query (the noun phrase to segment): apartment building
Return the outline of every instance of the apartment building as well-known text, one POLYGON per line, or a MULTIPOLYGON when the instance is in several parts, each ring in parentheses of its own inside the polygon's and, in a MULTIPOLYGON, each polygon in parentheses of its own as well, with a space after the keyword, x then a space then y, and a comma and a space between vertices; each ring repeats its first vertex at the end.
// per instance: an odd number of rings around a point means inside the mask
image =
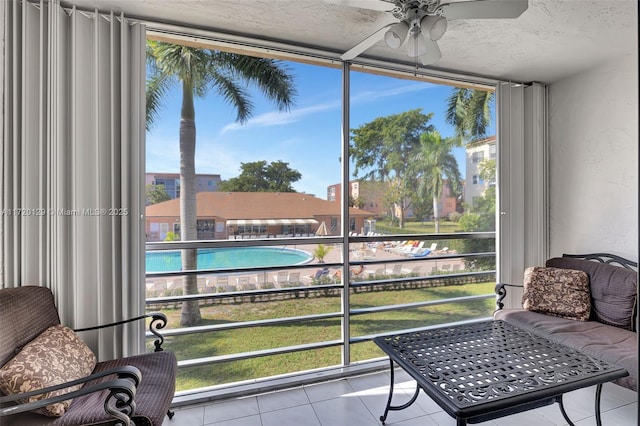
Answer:
MULTIPOLYGON (((392 210, 397 218, 400 214, 400 208, 397 206, 392 207, 387 204, 384 199, 386 188, 385 182, 376 182, 357 180, 349 181, 349 191, 350 197, 363 203, 362 208, 374 214, 375 218, 382 218, 389 215, 392 210)), ((439 209, 441 217, 446 217, 451 213, 456 211, 458 204, 458 200, 452 195, 446 180, 441 197, 439 201, 439 209)), ((327 200, 339 203, 342 197, 342 184, 334 184, 327 187, 327 200)), ((416 218, 413 208, 409 207, 404 214, 406 219, 411 219, 416 218)))
POLYGON ((483 196, 487 188, 495 184, 495 181, 486 181, 482 179, 480 171, 480 165, 486 160, 496 160, 496 136, 492 136, 467 143, 466 148, 466 170, 464 190, 464 201, 473 207, 476 199, 483 196))
MULTIPOLYGON (((147 185, 154 185, 156 186, 163 185, 165 190, 171 199, 180 198, 180 177, 179 173, 168 173, 148 172, 146 174, 145 181, 147 185)), ((221 180, 220 174, 196 174, 196 192, 216 191, 221 180)))

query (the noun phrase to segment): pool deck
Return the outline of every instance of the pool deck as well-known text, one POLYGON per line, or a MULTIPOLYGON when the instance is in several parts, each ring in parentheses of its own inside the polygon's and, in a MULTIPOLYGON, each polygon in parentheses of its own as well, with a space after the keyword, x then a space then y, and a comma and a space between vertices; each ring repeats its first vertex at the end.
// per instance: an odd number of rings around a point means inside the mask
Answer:
MULTIPOLYGON (((198 276, 198 287, 200 293, 211 293, 286 287, 312 284, 315 273, 325 265, 314 258, 306 268, 291 270, 286 268, 281 271, 272 271, 260 273, 204 274, 198 276)), ((428 274, 440 270, 444 271, 459 270, 465 267, 461 259, 440 259, 434 258, 430 255, 419 260, 393 250, 375 249, 368 248, 363 244, 353 244, 350 251, 350 258, 352 262, 356 261, 396 261, 400 259, 407 259, 406 263, 391 262, 367 265, 355 275, 362 277, 381 275, 399 276, 413 273, 428 274)), ((182 277, 170 277, 166 278, 147 278, 146 283, 147 297, 153 297, 175 295, 174 289, 181 289, 183 284, 182 277)), ((342 252, 339 246, 334 246, 324 258, 325 263, 342 263, 342 252)), ((290 245, 286 247, 306 251, 313 255, 316 245, 290 245)), ((336 282, 340 281, 340 268, 332 267, 326 275, 336 282)))

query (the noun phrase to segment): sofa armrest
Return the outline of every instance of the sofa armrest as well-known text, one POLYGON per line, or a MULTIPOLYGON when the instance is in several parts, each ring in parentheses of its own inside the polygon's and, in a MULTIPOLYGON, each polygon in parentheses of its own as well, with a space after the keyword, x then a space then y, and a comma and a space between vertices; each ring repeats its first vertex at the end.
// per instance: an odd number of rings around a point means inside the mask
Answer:
POLYGON ((504 305, 503 301, 507 294, 507 287, 522 288, 522 285, 518 285, 503 283, 496 283, 494 290, 496 294, 496 311, 503 309, 504 305))
POLYGON ((105 400, 104 405, 105 412, 128 426, 132 424, 130 418, 135 410, 134 396, 141 379, 141 372, 133 366, 123 366, 87 376, 83 378, 44 388, 24 393, 0 397, 0 417, 4 417, 34 410, 53 404, 105 390, 110 390, 105 400), (33 402, 4 406, 9 403, 54 391, 63 389, 81 384, 86 385, 75 391, 33 402), (91 381, 116 374, 116 379, 87 384, 91 381))
POLYGON ((158 338, 154 342, 155 352, 163 351, 162 345, 165 339, 159 331, 165 327, 167 323, 167 319, 166 315, 160 312, 155 312, 144 315, 108 324, 79 329, 74 329, 75 332, 91 331, 115 326, 149 318, 151 318, 151 321, 149 325, 149 332, 158 338))

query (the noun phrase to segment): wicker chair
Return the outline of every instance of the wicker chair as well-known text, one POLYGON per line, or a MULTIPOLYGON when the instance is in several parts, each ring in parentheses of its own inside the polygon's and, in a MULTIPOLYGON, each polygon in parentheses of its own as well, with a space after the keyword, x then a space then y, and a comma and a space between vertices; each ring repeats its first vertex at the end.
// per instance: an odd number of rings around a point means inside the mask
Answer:
MULTIPOLYGON (((165 327, 166 317, 162 314, 150 314, 136 318, 94 328, 103 328, 151 317, 150 331, 159 338, 155 342, 156 352, 96 363, 90 375, 73 381, 31 392, 0 397, 0 422, 3 426, 16 425, 110 425, 161 426, 165 415, 173 416, 169 409, 174 394, 177 363, 174 353, 162 351, 161 345, 163 340, 157 329, 165 327), (31 411, 73 398, 65 412, 60 417, 50 417, 31 411), (41 395, 60 388, 68 388, 74 384, 82 387, 69 393, 34 402, 21 402, 34 394, 41 395)), ((51 290, 43 287, 26 286, 0 290, 0 370, 13 363, 26 345, 42 336, 46 330, 62 328, 51 290)), ((29 347, 38 347, 35 343, 29 347)), ((92 329, 74 330, 85 331, 92 329)))

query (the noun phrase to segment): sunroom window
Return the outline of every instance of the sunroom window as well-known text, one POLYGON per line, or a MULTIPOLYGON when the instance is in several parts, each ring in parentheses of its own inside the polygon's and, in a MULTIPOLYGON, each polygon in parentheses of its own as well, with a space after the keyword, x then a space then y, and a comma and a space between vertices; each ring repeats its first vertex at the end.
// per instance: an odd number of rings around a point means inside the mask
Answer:
MULTIPOLYGON (((156 50, 156 62, 147 67, 149 82, 162 70, 162 52, 193 49, 205 59, 231 68, 251 65, 277 74, 272 80, 251 78, 235 82, 250 102, 251 114, 238 121, 238 105, 212 82, 194 91, 193 114, 195 129, 195 156, 190 178, 181 167, 184 101, 182 84, 168 85, 158 106, 162 119, 153 121, 147 134, 147 174, 158 173, 177 179, 182 196, 195 186, 184 182, 202 175, 220 175, 216 190, 194 191, 192 204, 182 207, 180 197, 147 205, 147 309, 164 311, 169 317, 166 346, 179 355, 178 394, 254 381, 260 382, 314 371, 329 374, 334 368, 376 367, 384 355, 370 342, 376 336, 397 331, 489 318, 493 310, 496 266, 495 223, 495 190, 486 190, 467 203, 464 178, 466 167, 482 165, 467 155, 469 136, 447 120, 447 99, 466 90, 493 91, 491 86, 431 79, 416 73, 391 71, 369 66, 351 69, 322 58, 221 45, 205 40, 185 44, 177 39, 162 47, 152 32, 148 47, 156 50), (288 87, 292 99, 282 111, 272 97, 275 89, 260 87, 254 82, 275 80, 288 87), (187 223, 183 209, 195 211, 196 237, 187 239, 180 231, 187 223)), ((491 116, 487 136, 495 136, 496 128, 491 116)), ((237 69, 226 77, 233 79, 243 74, 237 69)))

